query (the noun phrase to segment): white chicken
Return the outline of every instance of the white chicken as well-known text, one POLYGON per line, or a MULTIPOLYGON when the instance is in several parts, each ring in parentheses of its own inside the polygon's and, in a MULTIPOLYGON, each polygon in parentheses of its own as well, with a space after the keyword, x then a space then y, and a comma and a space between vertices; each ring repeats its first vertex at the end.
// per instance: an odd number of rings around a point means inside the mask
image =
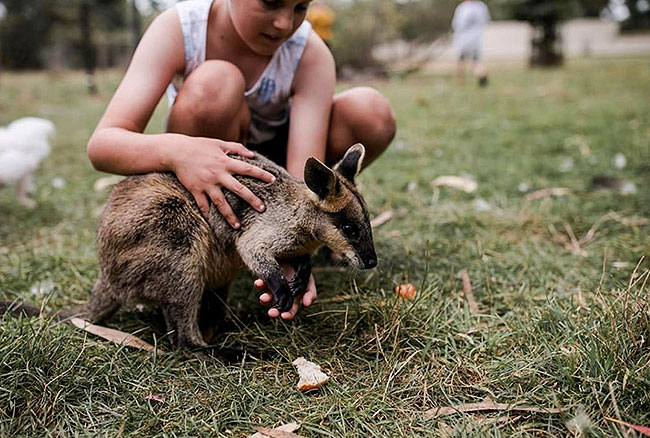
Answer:
POLYGON ((50 120, 32 117, 24 117, 16 120, 5 127, 0 127, 0 187, 8 185, 16 185, 16 195, 18 202, 33 209, 36 202, 29 197, 29 193, 33 191, 32 174, 49 154, 51 149, 50 141, 55 133, 55 126, 50 120))

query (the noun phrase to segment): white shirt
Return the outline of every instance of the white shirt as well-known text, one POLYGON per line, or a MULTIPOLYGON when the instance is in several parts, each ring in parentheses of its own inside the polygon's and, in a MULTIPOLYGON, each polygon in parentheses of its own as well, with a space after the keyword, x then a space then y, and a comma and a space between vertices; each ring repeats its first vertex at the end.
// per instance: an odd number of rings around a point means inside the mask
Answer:
MULTIPOLYGON (((312 28, 306 19, 290 38, 279 47, 254 86, 246 91, 244 96, 251 113, 251 122, 248 143, 258 144, 272 139, 280 127, 287 123, 289 115, 292 82, 312 28)), ((186 77, 206 60, 206 44, 208 17, 213 0, 191 0, 178 3, 175 6, 179 16, 184 37, 185 55, 185 68, 184 77, 186 77)), ((181 85, 176 80, 166 88, 169 105, 173 105, 181 85)))
POLYGON ((452 21, 452 28, 454 31, 454 43, 460 49, 474 49, 480 46, 483 27, 490 21, 490 16, 488 8, 482 1, 476 0, 466 0, 457 6, 452 21))

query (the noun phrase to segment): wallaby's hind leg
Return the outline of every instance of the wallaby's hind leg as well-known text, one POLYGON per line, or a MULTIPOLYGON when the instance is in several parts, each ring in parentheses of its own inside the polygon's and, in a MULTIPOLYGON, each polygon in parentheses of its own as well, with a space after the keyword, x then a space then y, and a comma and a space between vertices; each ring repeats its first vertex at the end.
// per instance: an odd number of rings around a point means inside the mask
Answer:
POLYGON ((56 317, 60 320, 65 318, 74 317, 85 319, 90 322, 95 323, 109 317, 117 311, 121 305, 119 301, 115 299, 109 288, 101 278, 101 273, 93 288, 89 300, 83 305, 59 312, 56 317))
POLYGON ((212 289, 207 289, 204 293, 202 299, 199 316, 199 327, 205 342, 209 343, 223 323, 226 315, 226 302, 228 290, 228 286, 212 289))
POLYGON ((94 286, 89 300, 83 307, 79 316, 91 322, 99 322, 113 315, 119 308, 121 304, 118 300, 116 300, 113 294, 100 276, 94 286))
POLYGON ((174 332, 172 336, 174 347, 178 349, 189 347, 202 347, 207 346, 206 342, 202 338, 198 323, 198 317, 199 307, 198 303, 171 303, 164 306, 163 312, 167 325, 168 330, 174 332))

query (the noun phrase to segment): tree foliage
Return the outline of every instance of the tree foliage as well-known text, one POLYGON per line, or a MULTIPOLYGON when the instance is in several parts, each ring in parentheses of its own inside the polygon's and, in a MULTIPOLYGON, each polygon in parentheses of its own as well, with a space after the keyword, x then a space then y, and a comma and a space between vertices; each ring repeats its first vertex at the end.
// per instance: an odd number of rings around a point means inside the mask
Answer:
POLYGON ((2 47, 2 64, 8 68, 20 69, 27 68, 40 68, 44 66, 43 49, 48 45, 55 43, 60 43, 70 47, 78 47, 81 43, 81 28, 79 24, 79 12, 82 1, 87 1, 91 10, 91 26, 94 31, 104 31, 109 33, 124 28, 127 24, 126 20, 127 0, 2 0, 8 12, 5 19, 0 25, 0 43, 2 47))
POLYGON ((376 63, 372 56, 372 49, 378 44, 397 39, 424 41, 431 41, 448 31, 453 13, 458 0, 376 0, 352 0, 334 5, 337 14, 334 29, 334 38, 332 42, 332 49, 338 65, 345 65, 355 68, 374 67, 376 63))
POLYGON ((590 16, 598 16, 600 12, 607 4, 609 0, 492 0, 490 4, 502 11, 505 18, 512 18, 524 21, 534 22, 545 19, 548 17, 555 17, 559 20, 563 20, 572 18, 590 16))

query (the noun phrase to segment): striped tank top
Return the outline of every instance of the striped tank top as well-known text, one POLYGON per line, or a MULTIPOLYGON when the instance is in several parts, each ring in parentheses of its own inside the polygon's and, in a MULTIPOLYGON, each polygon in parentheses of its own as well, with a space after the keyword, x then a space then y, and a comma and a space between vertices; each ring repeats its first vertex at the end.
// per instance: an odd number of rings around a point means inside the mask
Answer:
MULTIPOLYGON (((251 122, 248 143, 253 145, 272 140, 278 130, 288 122, 292 82, 311 30, 311 25, 306 19, 290 38, 279 47, 256 83, 249 89, 245 91, 245 99, 251 112, 251 122)), ((175 4, 179 16, 184 39, 185 57, 185 70, 183 76, 185 78, 206 60, 206 46, 208 17, 213 0, 189 0, 175 4)), ((170 108, 173 105, 181 85, 176 79, 167 87, 167 96, 170 108)))

